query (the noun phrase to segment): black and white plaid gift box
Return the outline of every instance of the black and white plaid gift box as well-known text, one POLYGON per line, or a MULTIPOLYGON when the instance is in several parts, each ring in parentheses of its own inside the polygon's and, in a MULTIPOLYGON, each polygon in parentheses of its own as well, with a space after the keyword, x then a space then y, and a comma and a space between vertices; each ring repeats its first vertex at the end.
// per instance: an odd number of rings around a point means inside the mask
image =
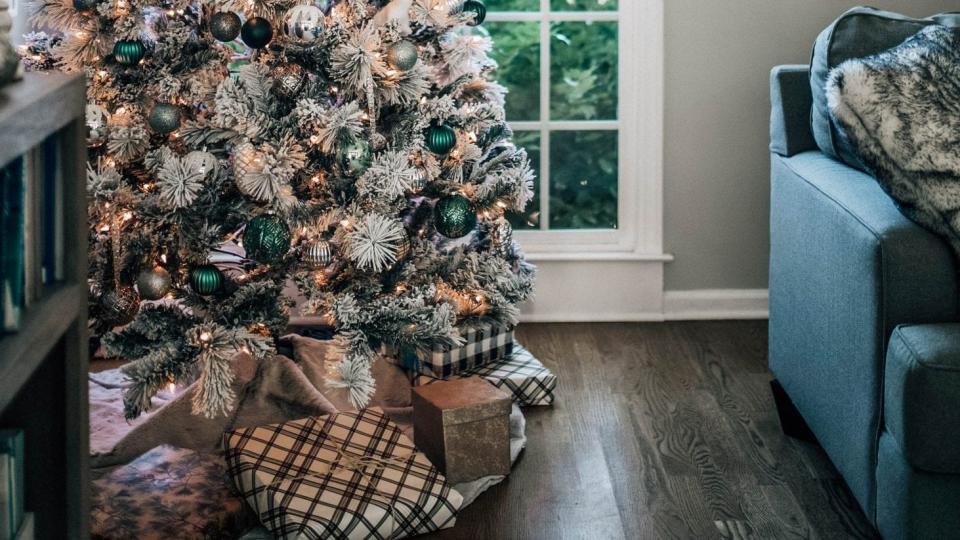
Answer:
POLYGON ((286 539, 400 539, 453 526, 463 498, 448 486, 444 477, 398 428, 377 407, 362 411, 342 413, 229 432, 224 437, 229 471, 237 487, 275 538, 286 539))
MULTIPOLYGON (((514 402, 521 406, 545 406, 552 405, 555 399, 555 391, 558 378, 526 349, 517 343, 513 353, 506 359, 474 369, 458 375, 462 377, 477 376, 482 377, 499 388, 512 394, 514 402)), ((428 375, 420 375, 415 378, 415 385, 426 385, 442 380, 428 375)))
POLYGON ((408 370, 442 378, 448 378, 501 360, 510 356, 514 350, 514 329, 487 325, 478 327, 460 329, 460 334, 465 340, 465 345, 448 349, 439 347, 430 353, 419 353, 412 351, 397 351, 387 346, 381 347, 381 353, 390 361, 408 370))

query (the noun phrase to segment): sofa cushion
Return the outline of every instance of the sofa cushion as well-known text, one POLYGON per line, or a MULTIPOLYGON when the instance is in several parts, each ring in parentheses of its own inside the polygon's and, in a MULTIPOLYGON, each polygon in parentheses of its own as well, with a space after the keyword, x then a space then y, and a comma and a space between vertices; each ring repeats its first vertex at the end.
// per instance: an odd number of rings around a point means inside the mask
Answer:
POLYGON ((929 324, 898 327, 891 336, 885 370, 884 409, 886 430, 893 436, 908 463, 920 470, 943 473, 960 473, 960 324, 929 324))
POLYGON ((827 81, 832 69, 850 59, 862 58, 879 53, 896 46, 925 27, 936 24, 960 26, 960 14, 948 13, 924 19, 915 19, 902 15, 867 7, 857 7, 845 13, 821 33, 815 43, 811 60, 810 81, 813 98, 811 120, 812 130, 818 146, 824 153, 861 170, 867 170, 840 128, 836 125, 830 112, 825 91, 827 81))

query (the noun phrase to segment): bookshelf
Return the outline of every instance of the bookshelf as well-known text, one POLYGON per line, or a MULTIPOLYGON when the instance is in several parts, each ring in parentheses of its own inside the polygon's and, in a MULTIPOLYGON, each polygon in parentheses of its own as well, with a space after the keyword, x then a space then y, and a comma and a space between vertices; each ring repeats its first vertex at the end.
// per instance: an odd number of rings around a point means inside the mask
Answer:
POLYGON ((54 173, 46 178, 41 174, 24 174, 26 198, 24 244, 24 306, 20 312, 17 330, 0 334, 0 429, 24 430, 25 509, 33 514, 35 538, 85 539, 89 537, 89 427, 87 389, 88 350, 87 341, 87 275, 85 82, 82 75, 27 73, 24 79, 0 90, 0 167, 22 158, 30 165, 54 173), (39 191, 41 183, 54 188, 57 202, 44 212, 41 202, 30 202, 29 194, 39 191), (48 251, 56 256, 56 271, 48 267, 44 261, 48 251), (55 160, 38 157, 44 148, 55 160), (46 222, 46 215, 55 215, 55 226, 46 222))

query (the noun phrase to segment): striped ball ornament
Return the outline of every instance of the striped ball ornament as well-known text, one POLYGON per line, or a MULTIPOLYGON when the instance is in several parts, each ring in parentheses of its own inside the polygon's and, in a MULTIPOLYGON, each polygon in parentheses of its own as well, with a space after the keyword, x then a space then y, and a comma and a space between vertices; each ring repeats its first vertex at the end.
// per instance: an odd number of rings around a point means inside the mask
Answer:
POLYGON ((223 285, 224 281, 224 277, 221 271, 215 265, 202 265, 193 269, 190 274, 190 282, 191 286, 196 293, 203 296, 208 296, 217 293, 223 285))
POLYGON ((136 65, 145 57, 146 51, 145 45, 140 40, 119 40, 114 44, 113 51, 113 55, 117 63, 126 66, 136 65))
POLYGON ((333 261, 333 248, 330 243, 324 240, 320 240, 306 245, 303 249, 301 257, 304 263, 313 268, 324 268, 330 265, 333 261))
POLYGON ((456 145, 457 139, 455 131, 452 127, 445 125, 435 125, 428 128, 425 134, 425 139, 427 147, 434 153, 440 155, 447 155, 456 145))

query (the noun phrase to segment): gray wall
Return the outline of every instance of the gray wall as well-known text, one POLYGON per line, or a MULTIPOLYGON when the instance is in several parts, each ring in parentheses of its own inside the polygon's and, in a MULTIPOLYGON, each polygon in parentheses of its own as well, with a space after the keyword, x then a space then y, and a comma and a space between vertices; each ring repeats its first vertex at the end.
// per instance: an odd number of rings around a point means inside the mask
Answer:
MULTIPOLYGON (((838 0, 665 0, 666 77, 665 144, 665 250, 677 259, 666 267, 665 289, 674 290, 746 288, 763 289, 767 288, 768 226, 769 211, 768 190, 768 72, 773 65, 789 63, 808 63, 811 45, 818 33, 843 11, 857 4, 838 0)), ((863 0, 868 5, 918 16, 960 8, 959 0, 863 0)))

